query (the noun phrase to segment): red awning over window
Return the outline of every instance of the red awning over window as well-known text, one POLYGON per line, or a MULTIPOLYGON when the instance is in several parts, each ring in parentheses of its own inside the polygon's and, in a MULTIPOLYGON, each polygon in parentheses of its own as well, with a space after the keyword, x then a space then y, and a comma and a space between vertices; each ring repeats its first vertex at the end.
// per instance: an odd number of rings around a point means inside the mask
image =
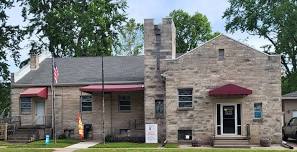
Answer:
POLYGON ((222 86, 209 91, 209 96, 244 96, 252 94, 252 90, 246 88, 233 84, 228 84, 223 86, 222 86))
MULTIPOLYGON (((133 91, 140 91, 144 90, 144 85, 142 84, 118 84, 116 85, 104 85, 104 92, 124 92, 128 91, 126 92, 133 91)), ((91 85, 83 87, 82 88, 81 86, 80 91, 92 93, 101 92, 102 90, 102 85, 91 85)))
POLYGON ((22 97, 39 97, 47 99, 48 95, 48 92, 47 87, 40 87, 36 88, 29 88, 24 91, 19 95, 22 97))

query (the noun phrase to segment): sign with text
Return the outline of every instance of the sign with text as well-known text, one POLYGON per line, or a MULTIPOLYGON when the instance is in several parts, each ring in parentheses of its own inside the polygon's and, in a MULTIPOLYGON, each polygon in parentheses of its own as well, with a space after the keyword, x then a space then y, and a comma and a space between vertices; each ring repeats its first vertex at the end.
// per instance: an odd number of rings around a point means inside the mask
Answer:
POLYGON ((145 127, 145 142, 148 143, 158 143, 158 133, 157 124, 146 124, 145 127))

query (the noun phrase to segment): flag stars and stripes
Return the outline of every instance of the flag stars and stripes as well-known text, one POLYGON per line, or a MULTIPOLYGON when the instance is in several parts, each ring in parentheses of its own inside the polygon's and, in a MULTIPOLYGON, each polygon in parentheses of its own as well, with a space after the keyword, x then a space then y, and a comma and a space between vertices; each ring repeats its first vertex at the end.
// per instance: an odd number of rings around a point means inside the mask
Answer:
POLYGON ((56 64, 54 64, 53 74, 55 82, 56 83, 58 83, 59 73, 58 66, 57 68, 56 64))

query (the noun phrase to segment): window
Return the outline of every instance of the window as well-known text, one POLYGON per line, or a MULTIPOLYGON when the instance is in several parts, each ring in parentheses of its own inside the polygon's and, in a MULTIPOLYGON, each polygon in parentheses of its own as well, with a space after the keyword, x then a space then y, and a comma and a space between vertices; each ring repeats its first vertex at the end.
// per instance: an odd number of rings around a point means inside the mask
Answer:
POLYGON ((21 97, 20 100, 20 107, 21 113, 31 113, 32 106, 32 102, 30 97, 21 97))
POLYGON ((218 59, 220 60, 224 60, 224 49, 219 49, 219 54, 218 59))
POLYGON ((178 140, 192 140, 192 130, 178 130, 178 140))
POLYGON ((178 103, 179 107, 192 107, 192 88, 189 88, 185 89, 178 89, 178 103))
POLYGON ((262 103, 254 103, 254 118, 257 119, 261 119, 262 117, 262 103))
POLYGON ((126 95, 120 95, 119 98, 119 111, 126 112, 132 111, 131 110, 131 105, 130 96, 126 95))
POLYGON ((156 118, 163 118, 164 116, 164 101, 162 100, 155 100, 155 114, 156 118))
POLYGON ((88 95, 83 95, 85 96, 81 96, 81 111, 83 112, 92 111, 92 96, 88 95))

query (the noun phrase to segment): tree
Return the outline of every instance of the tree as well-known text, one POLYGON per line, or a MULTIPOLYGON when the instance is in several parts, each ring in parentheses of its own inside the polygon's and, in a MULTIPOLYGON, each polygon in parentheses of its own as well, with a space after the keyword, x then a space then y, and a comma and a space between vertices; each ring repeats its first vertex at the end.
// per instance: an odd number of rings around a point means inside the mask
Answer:
POLYGON ((197 45, 202 43, 218 35, 220 33, 212 33, 211 27, 209 22, 206 16, 198 12, 197 12, 192 16, 190 15, 186 12, 182 10, 174 10, 168 15, 173 18, 174 23, 176 27, 176 38, 177 48, 176 48, 178 53, 184 53, 191 50, 196 47, 197 47, 197 45))
POLYGON ((113 51, 114 55, 118 55, 133 56, 143 53, 144 35, 144 30, 143 25, 135 22, 135 19, 129 19, 131 20, 127 21, 125 25, 120 29, 118 33, 118 37, 116 41, 114 41, 114 49, 113 51))
POLYGON ((10 99, 9 101, 10 95, 9 82, 9 73, 7 61, 7 57, 10 53, 12 55, 11 56, 14 60, 17 65, 19 62, 19 51, 18 53, 19 48, 18 45, 21 40, 21 34, 19 30, 19 27, 17 26, 8 25, 7 22, 8 16, 7 16, 5 11, 13 7, 13 1, 11 0, 3 0, 1 1, 0 2, 0 114, 1 114, 3 110, 8 108, 9 107, 10 99))
POLYGON ((247 1, 235 0, 229 0, 230 6, 224 13, 223 18, 227 19, 227 23, 225 27, 227 31, 232 33, 236 31, 247 32, 252 35, 256 35, 265 38, 270 41, 271 44, 274 48, 274 52, 269 53, 274 53, 281 54, 281 62, 283 66, 284 75, 282 78, 282 85, 283 93, 286 93, 297 90, 297 55, 297 24, 296 20, 297 16, 297 4, 295 0, 284 0, 280 1, 276 0, 251 0, 247 1))
POLYGON ((88 56, 111 55, 113 40, 116 39, 116 31, 114 30, 121 27, 122 22, 126 20, 126 16, 125 11, 127 4, 125 0, 82 0, 78 1, 74 0, 45 0, 41 1, 37 0, 34 1, 30 0, 25 0, 20 3, 23 6, 22 15, 25 21, 29 21, 29 25, 25 27, 25 33, 31 41, 30 53, 40 53, 41 50, 48 50, 56 56, 62 57, 77 56, 88 56))

